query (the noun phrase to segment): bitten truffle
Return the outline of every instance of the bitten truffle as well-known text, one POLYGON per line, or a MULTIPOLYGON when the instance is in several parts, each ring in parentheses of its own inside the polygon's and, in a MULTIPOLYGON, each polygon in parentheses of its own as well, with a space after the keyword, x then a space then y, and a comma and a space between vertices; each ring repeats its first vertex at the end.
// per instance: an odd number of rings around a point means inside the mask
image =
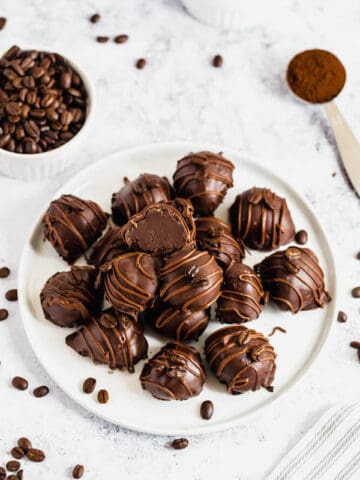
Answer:
POLYGON ((112 213, 113 221, 118 225, 124 225, 135 214, 140 212, 145 207, 152 204, 170 200, 172 193, 172 189, 167 178, 145 173, 141 175, 133 181, 129 181, 125 176, 124 181, 124 186, 119 192, 112 194, 112 213))
POLYGON ((220 329, 212 333, 205 341, 205 349, 206 359, 211 369, 221 383, 226 384, 228 393, 235 395, 250 391, 256 391, 262 387, 266 388, 271 386, 274 378, 276 367, 275 361, 276 355, 273 348, 267 339, 260 333, 240 325, 232 325, 220 329))
POLYGON ((330 301, 330 297, 325 288, 324 275, 317 257, 313 251, 307 248, 294 247, 290 247, 285 250, 276 252, 266 258, 254 267, 261 277, 264 289, 269 292, 271 300, 275 302, 281 310, 289 310, 294 314, 302 310, 309 310, 322 307, 330 301))
POLYGON ((97 271, 90 267, 81 267, 73 266, 70 271, 56 273, 49 278, 42 289, 40 296, 41 304, 46 318, 55 324, 61 327, 73 327, 81 325, 89 321, 92 315, 100 311, 102 300, 102 291, 95 287, 97 271))
POLYGON ((245 248, 241 241, 238 243, 232 235, 230 227, 224 222, 214 217, 201 217, 196 220, 196 241, 197 247, 201 250, 205 250, 215 257, 218 264, 224 269, 228 268, 233 262, 240 262, 245 256, 245 248))
POLYGON ((162 400, 185 400, 200 394, 206 378, 204 369, 199 352, 194 348, 175 341, 167 344, 153 357, 144 365, 140 378, 143 389, 147 390, 156 398, 162 400))
POLYGON ((142 359, 147 357, 148 344, 143 333, 142 329, 139 324, 126 315, 111 309, 102 313, 99 319, 93 317, 90 322, 75 332, 66 337, 66 344, 75 350, 81 356, 88 357, 95 363, 108 365, 110 369, 125 369, 130 372, 134 372, 134 365, 142 359))
POLYGON ((147 308, 152 306, 158 286, 158 280, 152 257, 146 253, 136 252, 131 252, 122 255, 114 259, 110 264, 106 264, 102 269, 104 273, 104 285, 106 296, 114 308, 119 311, 126 313, 135 318, 147 308))
POLYGON ((257 319, 261 312, 261 304, 264 303, 264 291, 260 280, 253 269, 246 265, 239 263, 235 263, 224 273, 224 280, 220 296, 217 302, 217 318, 222 323, 242 323, 257 319))
POLYGON ((125 246, 121 232, 121 228, 119 227, 110 226, 102 238, 100 239, 94 244, 92 252, 89 258, 88 263, 97 267, 99 267, 111 261, 115 258, 127 251, 127 247, 125 246))
POLYGON ((190 245, 183 249, 175 253, 164 259, 163 265, 160 271, 161 287, 159 295, 161 300, 169 303, 174 307, 184 311, 189 310, 206 310, 210 305, 216 301, 220 293, 220 289, 223 279, 222 270, 217 264, 214 258, 208 252, 195 249, 190 245))
POLYGON ((91 201, 87 201, 72 195, 62 195, 61 197, 51 202, 49 207, 43 219, 44 231, 44 236, 48 240, 63 259, 71 264, 91 246, 101 234, 107 223, 108 215, 102 211, 99 205, 91 201))
POLYGON ((232 231, 235 238, 243 241, 246 246, 250 248, 265 251, 275 249, 292 241, 295 235, 295 227, 285 200, 267 188, 258 188, 254 187, 237 196, 234 202, 230 208, 230 218, 232 227, 232 231))
POLYGON ((232 174, 234 169, 234 165, 222 155, 204 151, 205 152, 191 153, 185 157, 178 161, 176 171, 173 178, 175 192, 177 197, 187 198, 193 203, 196 216, 207 216, 211 215, 223 200, 229 188, 233 186, 232 174))

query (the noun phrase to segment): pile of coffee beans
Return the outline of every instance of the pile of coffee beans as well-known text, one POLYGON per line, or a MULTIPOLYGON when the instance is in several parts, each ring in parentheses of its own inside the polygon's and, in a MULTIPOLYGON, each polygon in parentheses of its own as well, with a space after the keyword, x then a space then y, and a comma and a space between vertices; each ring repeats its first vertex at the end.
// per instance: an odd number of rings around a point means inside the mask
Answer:
POLYGON ((21 466, 20 460, 26 457, 30 461, 39 463, 44 461, 46 457, 45 453, 41 450, 33 448, 30 440, 24 437, 23 437, 18 440, 16 447, 15 445, 11 450, 11 456, 16 460, 10 460, 6 462, 5 468, 0 465, 0 480, 22 480, 24 475, 21 466), (13 474, 8 475, 7 472, 11 472, 13 474))
POLYGON ((12 46, 3 56, 0 60, 0 147, 12 152, 32 154, 48 151, 61 146, 70 140, 77 134, 84 124, 88 102, 88 96, 82 80, 78 73, 71 67, 64 57, 58 54, 33 50, 22 50, 17 46, 12 46))

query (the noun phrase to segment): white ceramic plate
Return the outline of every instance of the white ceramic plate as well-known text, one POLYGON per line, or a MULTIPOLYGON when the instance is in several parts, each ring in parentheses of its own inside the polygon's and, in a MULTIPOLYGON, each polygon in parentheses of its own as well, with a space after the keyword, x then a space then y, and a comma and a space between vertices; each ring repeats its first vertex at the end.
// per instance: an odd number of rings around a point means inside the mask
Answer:
MULTIPOLYGON (((233 396, 226 393, 225 388, 209 372, 207 382, 202 392, 198 397, 182 402, 165 402, 154 399, 149 393, 142 390, 138 379, 143 363, 138 364, 134 374, 115 371, 111 374, 106 366, 96 366, 67 347, 63 339, 72 330, 59 328, 45 320, 39 300, 39 293, 47 278, 54 273, 68 268, 48 242, 43 242, 41 223, 42 214, 27 240, 21 260, 19 279, 19 299, 23 323, 30 342, 38 358, 55 382, 75 401, 91 412, 113 423, 138 431, 159 434, 189 435, 224 429, 239 423, 270 405, 294 385, 314 361, 327 339, 334 316, 335 308, 336 281, 333 257, 328 242, 320 224, 310 207, 298 193, 283 180, 244 154, 217 146, 200 144, 173 143, 145 146, 113 154, 84 170, 67 183, 54 197, 58 197, 62 193, 70 193, 98 202, 105 210, 110 211, 111 194, 121 188, 123 176, 128 176, 131 180, 145 171, 171 177, 175 169, 177 160, 189 152, 203 150, 224 151, 224 155, 235 163, 234 188, 229 191, 224 202, 215 213, 220 217, 226 218, 228 208, 238 193, 253 186, 268 187, 286 198, 297 228, 305 228, 309 234, 309 245, 319 256, 333 300, 326 308, 300 313, 295 316, 267 306, 258 320, 251 322, 248 326, 268 335, 274 326, 279 325, 287 329, 287 334, 278 332, 270 339, 278 355, 274 394, 264 390, 233 396), (106 388, 110 394, 110 401, 105 405, 97 403, 96 394, 86 395, 82 393, 82 382, 89 376, 97 377, 97 388, 106 388), (209 398, 215 404, 215 414, 210 421, 201 420, 199 413, 200 404, 209 398)), ((164 340, 148 331, 149 355, 156 353, 164 340)), ((252 265, 265 256, 253 250, 244 262, 252 265)), ((198 347, 202 352, 204 337, 222 325, 212 320, 198 347)))

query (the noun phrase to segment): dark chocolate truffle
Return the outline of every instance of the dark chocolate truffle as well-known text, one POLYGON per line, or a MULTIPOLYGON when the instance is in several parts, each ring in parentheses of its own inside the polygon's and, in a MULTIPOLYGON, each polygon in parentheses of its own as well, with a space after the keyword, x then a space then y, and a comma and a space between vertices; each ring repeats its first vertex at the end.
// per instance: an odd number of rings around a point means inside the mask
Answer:
POLYGON ((253 269, 246 265, 239 263, 235 263, 229 269, 224 272, 224 281, 219 299, 217 303, 217 318, 222 323, 242 323, 257 319, 261 312, 261 305, 264 301, 264 292, 259 278, 253 269))
POLYGON ((205 341, 205 352, 207 361, 211 369, 221 383, 226 384, 228 392, 234 395, 243 393, 247 391, 255 391, 262 387, 266 388, 271 386, 274 378, 276 367, 275 361, 276 355, 267 338, 260 333, 240 325, 232 325, 220 329, 212 333, 205 341))
POLYGON ((162 285, 160 291, 160 297, 163 302, 168 302, 173 306, 184 311, 189 310, 205 310, 216 301, 220 293, 221 284, 223 279, 222 270, 217 264, 214 258, 208 252, 197 250, 190 245, 183 249, 175 253, 164 259, 163 265, 160 271, 160 277, 162 281, 162 285))
POLYGON ((319 263, 318 257, 309 248, 289 247, 285 250, 276 252, 266 258, 260 263, 254 267, 261 277, 264 289, 269 292, 271 300, 275 302, 281 310, 289 310, 293 313, 297 313, 301 310, 307 310, 322 307, 331 300, 325 288, 324 275, 319 263))
POLYGON ((102 231, 106 226, 108 215, 102 211, 99 205, 91 201, 87 201, 72 195, 63 195, 59 198, 51 202, 49 207, 43 219, 44 229, 44 236, 49 241, 64 260, 71 264, 93 244, 98 237, 100 237, 102 231))
POLYGON ((174 341, 168 343, 153 357, 144 365, 140 378, 143 389, 148 390, 155 398, 163 400, 185 400, 198 395, 202 389, 206 378, 203 364, 199 352, 194 348, 174 341))
POLYGON ((190 310, 182 311, 167 304, 160 304, 147 314, 147 319, 149 319, 156 331, 172 338, 178 341, 186 341, 197 340, 207 327, 209 320, 209 315, 207 311, 192 311, 190 310))
POLYGON ((267 188, 258 188, 254 187, 237 196, 234 202, 230 208, 230 217, 233 234, 236 239, 243 241, 246 246, 250 248, 264 251, 274 249, 280 246, 285 245, 293 240, 295 235, 295 227, 293 222, 285 199, 280 197, 267 188))
POLYGON ((116 258, 110 263, 101 268, 104 272, 104 284, 106 296, 115 309, 128 314, 135 318, 147 308, 152 306, 158 286, 158 281, 152 257, 148 254, 140 252, 130 252, 122 255, 116 258))
POLYGON ((88 322, 92 316, 100 310, 102 301, 102 291, 95 287, 97 271, 90 267, 81 267, 73 266, 70 271, 56 273, 48 279, 43 288, 40 295, 41 304, 46 318, 55 324, 62 327, 74 327, 88 322))
POLYGON ((147 206, 152 204, 170 200, 172 192, 170 184, 167 178, 156 175, 148 174, 141 174, 138 178, 132 181, 125 177, 124 180, 124 186, 119 192, 112 194, 112 214, 114 222, 118 225, 123 225, 135 214, 139 212, 147 206))
POLYGON ((111 261, 115 258, 127 251, 121 232, 121 228, 119 227, 110 226, 102 238, 100 239, 94 244, 92 252, 89 258, 88 263, 97 267, 99 267, 111 261))
POLYGON ((207 216, 212 214, 222 201, 228 189, 233 186, 232 173, 234 169, 234 165, 222 155, 204 151, 206 152, 192 153, 178 161, 176 171, 173 178, 176 196, 189 199, 193 203, 196 216, 207 216))
POLYGON ((233 262, 240 262, 245 256, 245 248, 241 241, 238 243, 232 235, 230 227, 224 222, 214 217, 201 217, 196 220, 196 241, 197 247, 201 250, 207 250, 210 254, 214 256, 219 265, 224 269, 228 268, 233 262))
POLYGON ((95 363, 106 364, 112 369, 126 369, 130 372, 134 372, 134 365, 142 359, 147 357, 148 344, 143 333, 142 329, 139 324, 131 319, 126 315, 110 309, 102 313, 100 319, 92 318, 90 322, 75 332, 66 337, 66 344, 75 350, 81 356, 88 357, 95 363))

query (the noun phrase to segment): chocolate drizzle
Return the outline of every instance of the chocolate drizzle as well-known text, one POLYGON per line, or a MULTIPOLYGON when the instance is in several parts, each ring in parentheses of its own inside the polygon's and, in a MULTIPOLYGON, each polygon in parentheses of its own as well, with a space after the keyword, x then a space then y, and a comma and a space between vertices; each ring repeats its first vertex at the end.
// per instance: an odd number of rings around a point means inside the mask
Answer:
POLYGON ((204 369, 199 352, 194 348, 174 341, 168 343, 153 357, 144 365, 140 378, 143 389, 148 390, 155 398, 163 400, 184 400, 196 396, 201 392, 206 378, 204 369))
POLYGON ((121 233, 121 229, 118 227, 110 226, 102 238, 97 241, 93 248, 92 252, 89 258, 88 263, 97 267, 99 267, 111 261, 115 258, 127 251, 127 249, 124 243, 121 233))
POLYGON ((205 352, 207 361, 210 367, 216 376, 221 382, 226 384, 228 392, 234 395, 243 393, 247 391, 255 391, 262 387, 266 388, 272 385, 276 368, 275 361, 276 356, 273 348, 262 334, 239 325, 234 325, 225 327, 212 333, 205 341, 205 352))

